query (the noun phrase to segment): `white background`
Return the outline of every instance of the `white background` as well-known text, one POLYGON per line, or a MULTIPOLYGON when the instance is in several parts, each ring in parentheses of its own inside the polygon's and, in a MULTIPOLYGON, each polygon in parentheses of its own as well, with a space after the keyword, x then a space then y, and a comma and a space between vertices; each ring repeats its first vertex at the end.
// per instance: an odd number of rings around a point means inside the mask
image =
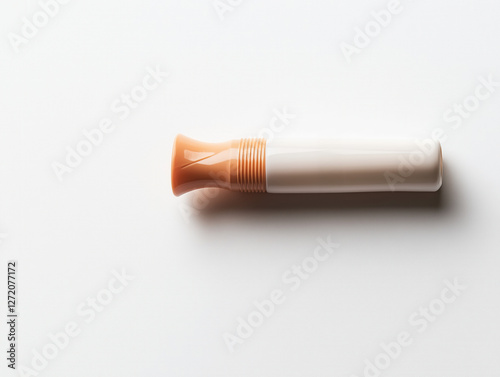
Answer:
MULTIPOLYGON (((24 16, 30 19, 42 8, 36 1, 2 2, 0 9, 0 196, 1 314, 6 312, 6 273, 8 259, 18 260, 18 364, 31 368, 34 355, 51 342, 49 334, 61 333, 68 322, 76 322, 81 332, 37 373, 41 376, 363 376, 367 360, 373 362, 382 351, 380 344, 394 341, 400 332, 407 331, 413 339, 383 372, 383 376, 497 376, 500 370, 499 200, 500 87, 456 128, 442 117, 452 106, 475 94, 479 76, 500 81, 500 3, 496 1, 401 1, 402 11, 348 62, 341 50, 341 42, 353 44, 356 31, 374 19, 371 12, 387 9, 386 1, 244 1, 219 17, 211 0, 185 1, 70 1, 16 52, 9 40, 9 33, 20 34, 24 16), (177 132, 200 140, 215 141, 259 135, 283 107, 296 116, 276 137, 304 135, 322 137, 355 136, 429 137, 438 128, 447 135, 442 142, 445 167, 443 189, 437 194, 283 195, 241 195, 223 192, 210 199, 200 192, 174 198, 170 185, 170 152, 177 132), (273 289, 281 289, 287 298, 232 354, 224 341, 224 333, 236 334, 238 317, 246 318, 255 308, 253 301, 268 299, 273 289), (116 128, 60 182, 52 168, 54 162, 64 163, 68 149, 84 139, 82 131, 96 128, 103 117, 112 119, 116 128), (282 274, 312 255, 318 239, 329 237, 341 247, 293 292, 282 280, 282 274), (421 333, 408 322, 411 315, 440 296, 446 281, 456 279, 468 288, 421 333), (170 75, 121 121, 110 104, 140 84, 149 67, 158 67, 170 75), (89 324, 76 309, 106 288, 115 270, 135 277, 89 324)), ((7 326, 2 316, 0 376, 6 375, 7 326)))

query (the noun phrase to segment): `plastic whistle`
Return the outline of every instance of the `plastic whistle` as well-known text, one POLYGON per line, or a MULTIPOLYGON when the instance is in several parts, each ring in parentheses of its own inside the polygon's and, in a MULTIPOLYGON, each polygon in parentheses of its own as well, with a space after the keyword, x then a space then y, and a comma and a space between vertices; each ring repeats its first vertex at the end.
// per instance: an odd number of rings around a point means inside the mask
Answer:
POLYGON ((218 143, 205 143, 178 134, 173 145, 171 176, 173 193, 178 196, 195 189, 213 187, 243 192, 292 193, 331 193, 397 191, 412 191, 429 192, 436 191, 442 186, 442 174, 443 168, 441 147, 439 142, 430 139, 422 140, 336 139, 332 140, 286 139, 268 141, 262 138, 255 138, 235 140, 218 143))

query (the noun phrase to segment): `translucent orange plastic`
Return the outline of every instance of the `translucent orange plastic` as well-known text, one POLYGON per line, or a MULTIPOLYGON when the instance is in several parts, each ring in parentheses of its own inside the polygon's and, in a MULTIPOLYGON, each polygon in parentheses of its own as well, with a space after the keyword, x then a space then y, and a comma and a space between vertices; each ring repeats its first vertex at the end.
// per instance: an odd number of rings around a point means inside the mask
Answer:
POLYGON ((234 140, 218 143, 206 143, 195 140, 182 135, 177 135, 174 142, 172 155, 171 174, 172 187, 173 193, 177 196, 196 189, 211 187, 217 187, 230 190, 249 192, 266 192, 266 169, 265 165, 266 153, 266 140, 261 138, 257 139, 248 139, 234 140))

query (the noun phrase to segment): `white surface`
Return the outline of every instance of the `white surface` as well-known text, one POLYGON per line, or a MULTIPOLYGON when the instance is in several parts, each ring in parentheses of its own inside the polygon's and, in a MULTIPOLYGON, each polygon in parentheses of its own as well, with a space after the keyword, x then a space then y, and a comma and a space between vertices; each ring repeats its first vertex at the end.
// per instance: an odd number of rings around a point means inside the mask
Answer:
MULTIPOLYGON (((381 351, 380 343, 393 341, 403 330, 411 333, 413 341, 384 372, 383 376, 493 376, 499 374, 500 256, 498 249, 500 126, 500 88, 484 89, 480 81, 490 76, 500 82, 500 1, 408 1, 376 38, 348 63, 339 44, 353 42, 356 27, 363 28, 388 3, 381 1, 244 1, 221 21, 209 1, 71 1, 16 55, 8 41, 7 33, 20 31, 23 16, 30 17, 40 8, 36 1, 2 2, 0 14, 1 48, 0 230, 2 234, 0 276, 1 307, 6 308, 5 272, 7 259, 19 260, 19 362, 29 367, 34 353, 50 342, 49 333, 60 332, 69 321, 78 323, 82 332, 41 371, 39 376, 338 376, 363 375, 364 359, 373 360, 381 351), (240 195, 228 193, 200 192, 178 198, 171 193, 169 169, 172 140, 178 132, 201 140, 216 141, 271 133, 273 138, 306 135, 310 137, 430 137, 441 129, 445 169, 441 194, 285 195, 240 195), (235 332, 239 317, 247 317, 254 309, 254 300, 264 301, 277 288, 287 297, 267 320, 231 354, 222 335, 235 332), (50 164, 63 161, 68 150, 84 139, 83 132, 105 124, 108 117, 117 127, 60 182, 50 164), (95 297, 122 267, 136 278, 89 324, 76 309, 90 297, 95 297), (424 332, 408 322, 413 313, 438 298, 455 276, 468 287, 424 332), (310 257, 328 235, 341 246, 294 292, 289 269, 310 257), (127 116, 126 108, 111 110, 112 103, 141 83, 157 65, 170 74, 127 116), (463 119, 449 112, 454 103, 461 103, 477 89, 482 101, 463 119), (284 109, 295 117, 276 117, 284 109)), ((6 324, 1 317, 0 343, 6 347, 6 324)), ((0 366, 2 377, 7 369, 3 360, 0 366)))
POLYGON ((433 192, 440 188, 442 180, 442 170, 441 149, 438 140, 385 139, 301 139, 283 138, 272 140, 266 144, 266 191, 270 193, 329 193, 399 191, 414 191, 433 192))

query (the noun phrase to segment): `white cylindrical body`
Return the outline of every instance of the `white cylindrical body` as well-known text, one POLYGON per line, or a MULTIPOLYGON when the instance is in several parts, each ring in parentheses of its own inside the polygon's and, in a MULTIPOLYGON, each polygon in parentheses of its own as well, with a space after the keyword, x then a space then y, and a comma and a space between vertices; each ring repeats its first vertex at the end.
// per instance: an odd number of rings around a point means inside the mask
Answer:
POLYGON ((402 191, 436 191, 442 186, 442 155, 440 143, 431 139, 421 140, 373 140, 345 139, 334 140, 282 139, 269 141, 266 147, 266 190, 271 193, 328 193, 351 192, 402 191))

